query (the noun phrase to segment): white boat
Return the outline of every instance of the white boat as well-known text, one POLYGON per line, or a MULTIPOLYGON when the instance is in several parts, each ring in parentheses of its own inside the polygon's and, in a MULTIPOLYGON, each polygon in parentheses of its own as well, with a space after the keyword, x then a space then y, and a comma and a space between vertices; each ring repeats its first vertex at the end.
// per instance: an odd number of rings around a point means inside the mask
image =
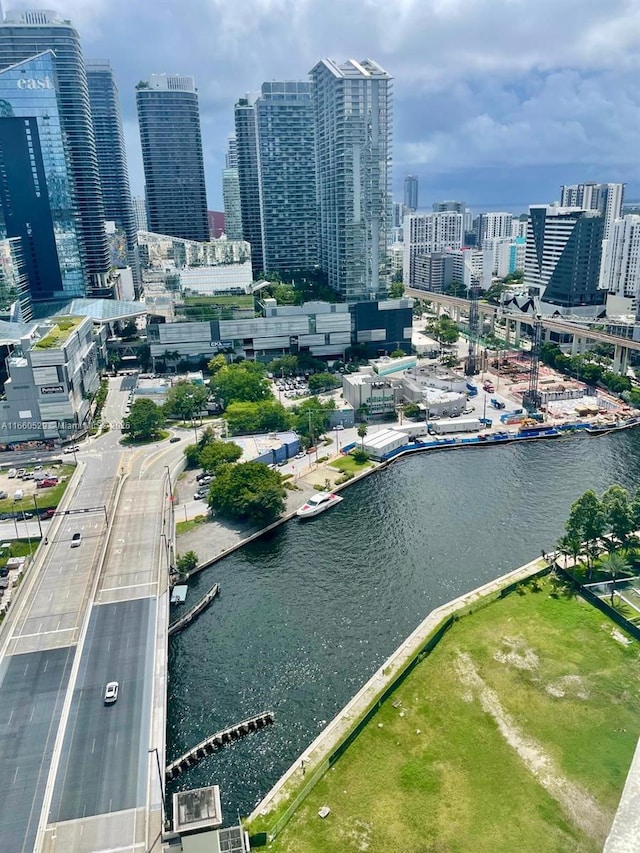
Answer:
POLYGON ((317 492, 309 498, 307 502, 297 510, 297 516, 301 518, 307 518, 315 516, 343 500, 339 495, 327 492, 317 492))

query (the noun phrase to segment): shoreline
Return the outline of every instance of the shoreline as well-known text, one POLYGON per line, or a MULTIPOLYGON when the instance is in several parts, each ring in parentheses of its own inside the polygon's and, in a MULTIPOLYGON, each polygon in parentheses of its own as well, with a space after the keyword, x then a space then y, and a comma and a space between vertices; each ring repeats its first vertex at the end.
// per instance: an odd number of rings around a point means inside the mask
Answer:
MULTIPOLYGON (((475 605, 483 606, 505 594, 507 590, 538 575, 545 574, 550 570, 548 562, 539 557, 432 610, 391 654, 310 744, 294 761, 256 806, 247 818, 247 822, 262 820, 290 797, 294 797, 288 807, 293 813, 307 794, 306 785, 313 787, 331 765, 330 756, 349 739, 370 710, 377 707, 388 698, 382 695, 394 688, 414 659, 421 658, 429 652, 424 649, 431 639, 444 635, 449 625, 475 605), (302 781, 308 771, 309 780, 304 786, 302 781)), ((267 841, 274 839, 274 834, 262 828, 257 833, 267 832, 267 841)), ((288 820, 287 812, 273 824, 288 820)))
MULTIPOLYGON (((600 429, 589 423, 567 426, 563 429, 555 428, 553 433, 523 436, 511 435, 499 435, 495 437, 491 434, 487 434, 486 440, 481 440, 476 437, 443 439, 437 442, 430 441, 412 446, 404 446, 387 459, 380 462, 374 462, 367 468, 346 482, 333 486, 331 491, 337 493, 378 471, 384 470, 396 460, 416 454, 470 448, 487 448, 525 442, 571 438, 584 433, 589 437, 594 438, 613 432, 621 432, 640 427, 640 418, 635 418, 620 425, 608 425, 600 429)), ((237 542, 209 559, 201 563, 188 573, 186 581, 245 546, 296 517, 296 510, 287 512, 271 524, 241 539, 237 542)), ((341 453, 311 472, 315 475, 326 469, 330 462, 340 458, 345 454, 341 453)))

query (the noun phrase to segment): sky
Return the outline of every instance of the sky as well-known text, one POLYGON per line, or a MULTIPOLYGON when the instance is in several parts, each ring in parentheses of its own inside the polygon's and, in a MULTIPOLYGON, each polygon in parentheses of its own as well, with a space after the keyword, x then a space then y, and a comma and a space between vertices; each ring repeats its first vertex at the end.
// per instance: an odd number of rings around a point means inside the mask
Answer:
POLYGON ((235 101, 268 80, 304 79, 319 59, 373 58, 394 78, 393 190, 395 200, 401 200, 405 174, 419 176, 419 208, 429 208, 433 200, 462 199, 473 209, 525 211, 528 204, 558 200, 560 184, 592 180, 627 182, 626 200, 640 200, 640 0, 358 0, 82 0, 47 0, 45 4, 5 1, 5 8, 54 8, 72 21, 80 35, 86 59, 109 59, 119 88, 133 194, 142 195, 144 183, 135 105, 135 83, 157 72, 192 74, 198 86, 209 208, 222 210, 221 172, 229 134, 233 132, 235 101))

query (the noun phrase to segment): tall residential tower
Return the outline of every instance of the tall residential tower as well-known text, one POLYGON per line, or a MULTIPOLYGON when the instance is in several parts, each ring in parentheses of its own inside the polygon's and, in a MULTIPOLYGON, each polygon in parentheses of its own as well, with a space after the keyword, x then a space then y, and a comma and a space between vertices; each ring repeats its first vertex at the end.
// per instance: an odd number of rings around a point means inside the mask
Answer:
POLYGON ((315 123, 317 200, 320 216, 319 260, 331 287, 349 301, 374 299, 386 294, 390 279, 390 264, 388 256, 392 220, 391 175, 392 77, 373 60, 349 60, 341 65, 327 59, 319 62, 311 71, 315 123))
POLYGON ((90 103, 103 198, 105 217, 115 223, 116 227, 125 233, 126 237, 128 262, 132 270, 134 282, 140 286, 140 272, 137 251, 136 230, 131 197, 124 139, 118 92, 111 66, 107 61, 86 63, 90 103))
POLYGON ((140 82, 136 88, 136 97, 146 188, 146 202, 149 231, 204 242, 209 240, 205 178, 197 91, 193 76, 153 74, 147 82, 140 82))
POLYGON ((87 290, 95 295, 110 295, 109 277, 110 259, 104 223, 105 219, 97 157, 90 108, 86 71, 78 34, 70 22, 49 11, 32 11, 10 10, 6 15, 0 30, 0 69, 5 69, 45 51, 52 50, 55 58, 55 73, 61 124, 68 152, 74 199, 79 218, 80 248, 87 280, 87 290))

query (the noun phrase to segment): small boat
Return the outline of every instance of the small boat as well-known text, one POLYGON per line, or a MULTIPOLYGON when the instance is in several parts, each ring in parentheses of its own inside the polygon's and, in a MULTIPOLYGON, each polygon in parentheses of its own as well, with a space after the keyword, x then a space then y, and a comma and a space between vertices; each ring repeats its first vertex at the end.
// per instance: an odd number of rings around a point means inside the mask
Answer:
POLYGON ((339 495, 327 492, 317 492, 309 498, 307 502, 297 510, 296 515, 302 519, 315 516, 343 500, 339 495))

